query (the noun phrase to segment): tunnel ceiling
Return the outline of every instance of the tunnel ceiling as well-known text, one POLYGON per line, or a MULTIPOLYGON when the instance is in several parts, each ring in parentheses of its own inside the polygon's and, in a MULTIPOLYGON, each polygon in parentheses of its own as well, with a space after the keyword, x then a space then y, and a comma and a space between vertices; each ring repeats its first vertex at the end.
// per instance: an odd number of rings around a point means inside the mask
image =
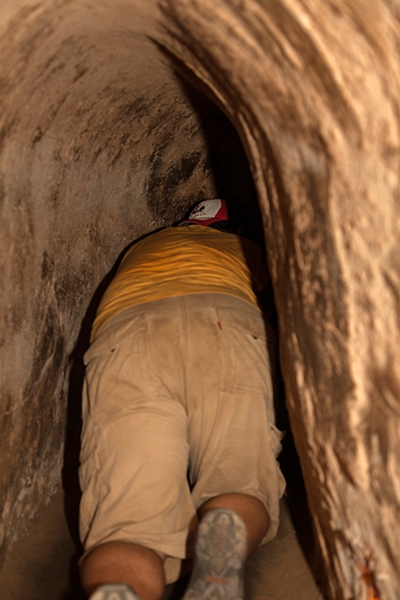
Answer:
POLYGON ((279 317, 282 362, 289 409, 327 579, 326 592, 336 600, 367 595, 370 570, 381 598, 398 599, 400 565, 398 508, 400 500, 399 449, 400 397, 399 114, 399 4, 393 0, 309 0, 164 0, 158 4, 153 0, 4 0, 0 5, 0 197, 1 209, 0 298, 1 398, 0 483, 3 502, 0 536, 2 555, 41 501, 57 487, 63 460, 66 406, 79 406, 80 359, 87 340, 87 327, 104 283, 121 250, 132 240, 174 221, 197 197, 231 196, 238 212, 258 229, 261 221, 256 200, 257 191, 279 317))

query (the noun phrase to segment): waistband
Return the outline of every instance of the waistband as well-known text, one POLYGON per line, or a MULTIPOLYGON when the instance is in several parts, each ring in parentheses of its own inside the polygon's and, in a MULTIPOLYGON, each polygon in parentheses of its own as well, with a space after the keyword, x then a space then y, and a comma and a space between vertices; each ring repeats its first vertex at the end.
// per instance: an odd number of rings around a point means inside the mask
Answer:
POLYGON ((203 294, 184 295, 172 297, 132 306, 115 315, 105 323, 98 333, 94 341, 106 334, 108 330, 113 329, 132 319, 136 316, 145 313, 163 309, 167 310, 171 307, 180 306, 183 304, 188 308, 199 309, 206 307, 236 309, 251 314, 256 318, 264 318, 260 309, 242 299, 225 294, 213 293, 201 293, 203 294))

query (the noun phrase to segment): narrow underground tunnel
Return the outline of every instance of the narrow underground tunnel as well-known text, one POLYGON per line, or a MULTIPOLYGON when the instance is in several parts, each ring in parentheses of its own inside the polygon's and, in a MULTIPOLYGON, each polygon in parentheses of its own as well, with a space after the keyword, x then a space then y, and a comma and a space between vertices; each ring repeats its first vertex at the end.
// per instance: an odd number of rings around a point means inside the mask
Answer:
MULTIPOLYGON (((77 598, 76 567, 76 481, 82 361, 93 314, 117 259, 130 242, 173 222, 198 198, 227 197, 243 226, 261 243, 263 228, 279 317, 281 359, 287 402, 301 461, 329 598, 398 598, 398 469, 393 457, 398 456, 398 379, 395 342, 398 278, 396 214, 392 201, 397 179, 391 162, 396 151, 394 105, 387 82, 396 70, 389 60, 398 34, 376 35, 396 21, 393 12, 383 21, 377 0, 372 13, 348 8, 343 0, 328 5, 324 14, 311 6, 305 16, 302 3, 244 3, 238 13, 236 3, 180 0, 148 3, 100 0, 94 5, 73 0, 17 1, 0 4, 0 47, 2 66, 0 99, 1 223, 1 407, 0 474, 2 522, 0 532, 3 598, 77 598), (362 55, 369 75, 352 83, 337 74, 352 74, 362 55), (384 300, 387 318, 382 320, 376 297, 384 300), (64 568, 71 559, 70 584, 64 568), (203 83, 193 87, 192 72, 203 83), (381 231, 390 231, 381 245, 381 231)), ((292 513, 303 525, 307 561, 298 546, 287 507, 283 505, 282 528, 275 541, 249 565, 246 583, 250 597, 318 597, 308 535, 311 527, 298 506, 292 513), (294 555, 282 550, 291 536, 294 555)), ((291 501, 302 494, 298 468, 294 470, 291 501)), ((288 436, 282 462, 293 466, 296 461, 288 436)))
MULTIPOLYGON (((249 238, 264 247, 262 219, 246 155, 234 127, 216 105, 167 66, 165 56, 152 44, 132 36, 130 49, 113 30, 90 32, 97 42, 90 44, 90 34, 67 35, 76 18, 73 13, 56 27, 51 9, 23 8, 15 14, 3 39, 8 45, 11 92, 15 81, 11 74, 13 45, 8 42, 15 36, 22 76, 15 89, 16 103, 8 102, 8 118, 3 125, 3 161, 6 165, 4 193, 9 203, 10 242, 21 244, 15 255, 18 259, 19 279, 10 278, 7 301, 15 299, 7 327, 13 327, 18 345, 22 343, 28 322, 31 347, 16 350, 16 360, 5 384, 12 386, 23 364, 29 365, 19 410, 25 409, 18 423, 3 416, 3 426, 11 441, 3 470, 3 482, 7 486, 4 516, 3 563, 0 579, 2 598, 11 600, 84 597, 77 578, 79 488, 77 478, 80 426, 80 402, 83 379, 83 354, 89 345, 89 333, 100 299, 126 246, 137 238, 173 223, 199 198, 227 198, 231 215, 240 223, 249 238), (30 294, 33 304, 29 309, 20 298, 30 294), (65 449, 60 445, 65 433, 65 449)), ((282 586, 281 576, 292 560, 296 560, 296 576, 307 580, 303 596, 309 598, 314 582, 293 532, 287 505, 281 530, 275 545, 283 555, 276 568, 273 548, 265 558, 262 551, 250 565, 246 583, 249 597, 264 596, 264 568, 273 573, 276 599, 284 597, 299 585, 293 577, 288 587, 282 586)), ((286 475, 300 477, 293 446, 287 443, 281 459, 297 466, 286 475)), ((281 390, 278 426, 288 429, 281 390)), ((304 517, 304 491, 292 491, 304 517)), ((274 584, 271 580, 266 584, 270 598, 274 584)), ((168 591, 178 597, 181 585, 168 591)))

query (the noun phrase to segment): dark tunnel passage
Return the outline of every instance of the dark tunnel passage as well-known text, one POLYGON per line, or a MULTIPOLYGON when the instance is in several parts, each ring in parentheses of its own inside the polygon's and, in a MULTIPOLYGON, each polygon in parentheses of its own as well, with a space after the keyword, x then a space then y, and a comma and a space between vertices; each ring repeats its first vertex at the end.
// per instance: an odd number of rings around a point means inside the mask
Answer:
POLYGON ((62 521, 64 540, 41 541, 47 558, 35 563, 35 578, 51 587, 58 578, 64 590, 54 590, 54 600, 78 600, 76 577, 76 554, 72 557, 70 578, 56 569, 51 557, 62 554, 64 567, 77 549, 77 480, 83 359, 95 310, 123 250, 135 240, 177 221, 196 199, 227 198, 234 215, 249 236, 266 249, 276 309, 281 375, 277 424, 287 432, 280 460, 289 484, 279 536, 248 568, 248 599, 266 598, 265 580, 270 583, 269 598, 283 599, 301 590, 307 600, 321 598, 315 579, 320 578, 324 597, 339 600, 370 598, 396 600, 399 596, 399 397, 399 330, 400 264, 398 254, 399 224, 399 12, 395 2, 380 0, 350 3, 346 0, 305 3, 300 0, 201 0, 5 0, 0 3, 0 366, 0 582, 5 600, 35 600, 44 594, 23 584, 27 563, 15 564, 16 555, 38 558, 41 553, 28 549, 27 539, 41 539, 40 522, 56 531, 62 521), (284 554, 285 540, 298 550, 284 554))

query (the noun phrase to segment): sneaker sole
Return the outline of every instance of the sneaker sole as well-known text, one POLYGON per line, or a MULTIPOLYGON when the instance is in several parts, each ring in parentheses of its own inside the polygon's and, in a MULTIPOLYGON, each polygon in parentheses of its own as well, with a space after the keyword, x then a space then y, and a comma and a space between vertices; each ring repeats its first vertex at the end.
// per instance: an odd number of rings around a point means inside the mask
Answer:
POLYGON ((101 586, 96 590, 93 593, 88 600, 140 600, 139 596, 129 587, 123 584, 106 584, 101 586))
POLYGON ((193 572, 187 589, 182 600, 243 600, 243 577, 247 546, 247 532, 244 522, 236 512, 225 509, 216 509, 206 513, 200 523, 196 539, 194 565, 193 572))

